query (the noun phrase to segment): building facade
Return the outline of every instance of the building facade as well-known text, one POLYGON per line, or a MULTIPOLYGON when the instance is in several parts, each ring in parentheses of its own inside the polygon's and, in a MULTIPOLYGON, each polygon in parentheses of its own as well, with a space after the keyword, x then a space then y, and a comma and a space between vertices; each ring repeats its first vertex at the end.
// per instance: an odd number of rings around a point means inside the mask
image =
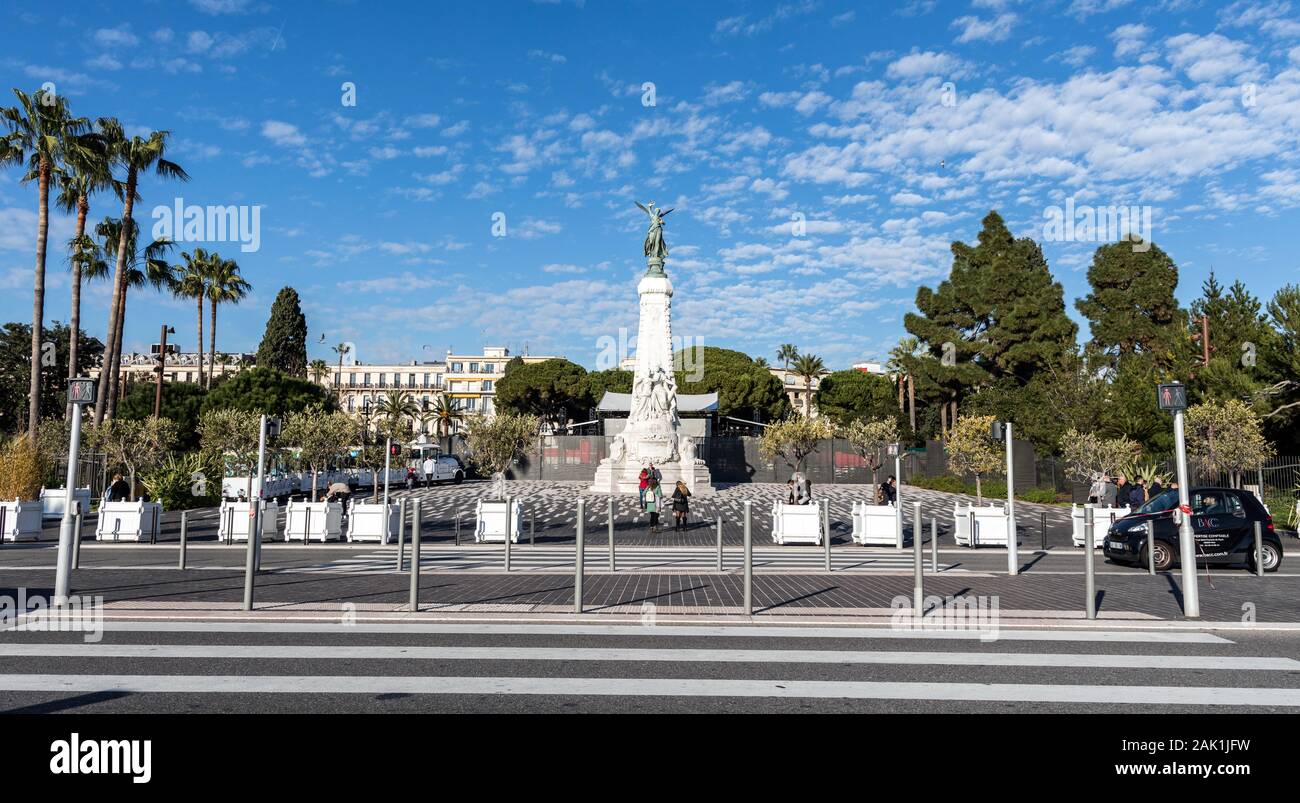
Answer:
MULTIPOLYGON (((154 354, 129 353, 122 355, 119 374, 119 386, 124 393, 129 386, 139 382, 155 383, 157 379, 158 356, 154 354)), ((175 352, 167 355, 163 377, 165 383, 197 383, 199 376, 199 354, 191 352, 175 352)), ((255 353, 218 353, 215 361, 206 352, 203 356, 203 370, 205 377, 211 372, 214 378, 248 369, 255 364, 255 353)), ((102 365, 97 365, 90 370, 90 375, 98 380, 102 372, 102 365)))
MULTIPOLYGON (((769 366, 769 371, 781 381, 793 409, 798 412, 803 412, 804 397, 810 394, 814 397, 809 400, 811 417, 817 417, 818 413, 815 402, 815 395, 819 387, 821 379, 833 372, 828 369, 812 379, 810 389, 806 387, 804 379, 796 373, 779 366, 769 366)), ((867 361, 852 364, 851 369, 887 377, 888 373, 882 363, 867 361)))
MULTIPOLYGON (((348 363, 331 365, 328 373, 319 383, 339 395, 340 408, 351 414, 364 417, 367 409, 374 411, 382 400, 396 394, 408 393, 421 409, 423 421, 416 420, 414 429, 433 435, 438 422, 428 415, 438 406, 438 397, 444 395, 463 416, 482 412, 491 418, 495 413, 495 388, 512 356, 506 347, 484 347, 482 354, 456 354, 448 352, 444 360, 387 364, 348 363)), ((541 362, 556 357, 521 355, 525 363, 541 362)), ((461 430, 460 422, 452 424, 453 432, 461 430)))

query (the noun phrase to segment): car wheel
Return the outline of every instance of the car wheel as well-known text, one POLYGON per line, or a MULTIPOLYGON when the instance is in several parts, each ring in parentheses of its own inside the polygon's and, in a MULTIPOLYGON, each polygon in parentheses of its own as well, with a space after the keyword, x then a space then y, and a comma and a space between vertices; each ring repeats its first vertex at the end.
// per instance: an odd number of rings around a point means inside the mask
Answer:
MULTIPOLYGON (((1264 572, 1276 572, 1280 568, 1281 558, 1281 554, 1277 547, 1269 542, 1265 541, 1262 545, 1264 572)), ((1257 572, 1256 554, 1252 544, 1248 554, 1248 563, 1249 567, 1252 572, 1257 572)))
POLYGON ((462 483, 464 479, 464 473, 461 471, 457 471, 454 478, 454 483, 458 485, 462 483))
MULTIPOLYGON (((1172 569, 1174 561, 1173 552, 1170 546, 1165 542, 1155 538, 1154 542, 1155 546, 1154 563, 1156 571, 1167 571, 1172 569)), ((1150 565, 1150 558, 1147 553, 1147 547, 1144 547, 1141 554, 1141 562, 1144 567, 1150 565)))

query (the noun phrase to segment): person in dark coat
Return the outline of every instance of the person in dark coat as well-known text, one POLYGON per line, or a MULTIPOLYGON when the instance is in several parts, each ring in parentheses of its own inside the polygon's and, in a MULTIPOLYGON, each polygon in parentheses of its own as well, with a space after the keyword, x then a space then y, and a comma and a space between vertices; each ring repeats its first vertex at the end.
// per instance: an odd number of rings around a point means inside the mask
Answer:
POLYGON ((1148 494, 1148 499, 1158 496, 1164 490, 1158 478, 1153 478, 1148 494))
POLYGON ((129 501, 130 493, 130 484, 119 474, 115 474, 109 489, 108 502, 114 502, 129 501))
POLYGON ((885 504, 891 505, 895 505, 897 501, 897 491, 896 478, 890 475, 882 486, 882 490, 885 504))
POLYGON ((676 485, 671 498, 675 521, 674 531, 686 531, 686 520, 689 510, 689 499, 691 495, 684 482, 679 480, 676 485))
POLYGON ((1127 480, 1125 474, 1119 474, 1116 486, 1116 493, 1117 503, 1121 505, 1128 505, 1131 492, 1133 487, 1127 480))
POLYGON ((1143 479, 1138 478, 1135 485, 1133 485, 1130 491, 1129 502, 1129 506, 1135 510, 1145 504, 1147 500, 1145 484, 1143 479))

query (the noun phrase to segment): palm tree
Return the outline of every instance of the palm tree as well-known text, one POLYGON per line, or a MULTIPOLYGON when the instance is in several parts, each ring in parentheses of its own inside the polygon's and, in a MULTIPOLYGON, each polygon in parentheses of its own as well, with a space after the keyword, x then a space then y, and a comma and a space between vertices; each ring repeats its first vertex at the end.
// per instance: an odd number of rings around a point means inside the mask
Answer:
POLYGON ((909 420, 912 431, 916 431, 915 388, 914 362, 920 356, 921 350, 919 340, 911 335, 901 338, 890 354, 890 358, 886 367, 898 377, 899 408, 901 413, 904 408, 904 383, 907 384, 909 420))
MULTIPOLYGON (((238 264, 234 260, 222 259, 219 255, 213 253, 209 265, 207 296, 210 308, 209 351, 210 359, 216 360, 215 340, 216 336, 217 309, 220 304, 237 304, 245 298, 253 287, 242 277, 238 264)), ((208 371, 207 386, 210 390, 212 380, 212 371, 208 371)))
POLYGON ((328 376, 329 369, 328 364, 324 359, 313 359, 308 366, 308 371, 313 381, 319 384, 323 384, 323 380, 328 376))
MULTIPOLYGON (((102 241, 101 252, 106 253, 125 253, 127 257, 123 274, 122 293, 116 294, 115 305, 110 311, 110 321, 114 318, 124 325, 127 290, 149 285, 156 289, 172 289, 176 281, 176 269, 163 258, 175 244, 166 239, 154 240, 141 251, 137 245, 138 225, 133 224, 123 227, 120 220, 105 217, 96 227, 96 234, 102 241), (129 233, 123 238, 124 227, 129 233)), ((116 351, 120 358, 124 335, 124 326, 119 324, 105 349, 116 351)), ((116 408, 116 398, 107 401, 106 415, 112 418, 116 408)), ((107 275, 107 265, 101 261, 95 271, 107 275)), ((101 373, 101 379, 108 363, 106 356, 101 373)), ((102 399, 104 384, 101 380, 100 398, 102 399)))
MULTIPOLYGON (((140 174, 153 169, 160 177, 188 180, 188 174, 177 164, 164 158, 169 131, 153 131, 146 137, 136 136, 128 138, 119 122, 112 118, 101 118, 97 124, 105 141, 112 164, 125 168, 126 177, 123 195, 123 212, 121 219, 134 226, 132 213, 140 174)), ((110 352, 106 354, 104 363, 108 374, 107 388, 101 388, 96 403, 94 420, 97 425, 107 412, 110 417, 115 410, 121 355, 121 329, 125 312, 124 298, 126 290, 128 240, 134 240, 134 232, 130 232, 131 237, 120 237, 115 267, 112 309, 109 325, 110 352)))
POLYGON ((342 377, 341 379, 343 359, 346 354, 350 353, 352 347, 347 343, 341 343, 331 348, 338 356, 339 377, 336 384, 336 388, 341 398, 342 394, 342 377))
POLYGON ((798 356, 794 362, 793 372, 804 380, 805 392, 803 403, 803 414, 806 419, 811 416, 811 382, 826 371, 823 360, 818 356, 807 354, 798 356))
POLYGON ((197 305, 196 337, 198 364, 198 387, 204 387, 203 350, 203 304, 207 293, 209 277, 213 260, 217 258, 215 254, 209 255, 204 249, 196 248, 193 254, 182 252, 183 266, 177 265, 176 279, 171 289, 173 295, 178 298, 195 300, 197 305))
MULTIPOLYGON (((81 291, 83 279, 92 278, 91 272, 96 272, 97 279, 106 269, 93 239, 86 234, 90 196, 111 188, 120 192, 121 188, 113 181, 103 140, 94 132, 78 136, 79 146, 65 154, 66 169, 58 178, 59 192, 55 202, 63 212, 76 214, 76 227, 74 237, 68 242, 71 276, 71 305, 69 331, 68 378, 73 379, 77 375, 80 326, 81 291)), ((65 420, 69 420, 74 406, 69 402, 65 411, 65 420)))
POLYGON ((79 155, 84 145, 78 137, 90 127, 87 118, 73 118, 64 99, 43 89, 29 95, 15 88, 18 106, 0 110, 0 115, 11 131, 0 142, 0 164, 27 164, 23 182, 36 180, 38 189, 38 224, 35 267, 28 417, 28 435, 34 446, 40 417, 40 372, 43 329, 46 260, 50 187, 70 155, 79 155))
MULTIPOLYGON (((395 392, 380 399, 375 409, 377 414, 383 422, 385 431, 389 433, 400 433, 404 419, 414 421, 419 415, 421 411, 412 394, 405 392, 395 392)), ((328 371, 323 360, 318 360, 322 367, 328 371)), ((410 429, 409 423, 406 428, 408 434, 410 429)))
POLYGON ((457 404, 444 394, 439 394, 430 413, 433 420, 437 421, 435 429, 439 436, 449 438, 455 426, 464 419, 464 415, 457 404))
POLYGON ((768 368, 769 366, 765 358, 759 357, 754 358, 754 364, 759 367, 764 368, 768 368))
POLYGON ((776 355, 778 360, 783 363, 785 370, 789 371, 791 363, 799 358, 797 347, 793 344, 786 343, 780 346, 776 355))

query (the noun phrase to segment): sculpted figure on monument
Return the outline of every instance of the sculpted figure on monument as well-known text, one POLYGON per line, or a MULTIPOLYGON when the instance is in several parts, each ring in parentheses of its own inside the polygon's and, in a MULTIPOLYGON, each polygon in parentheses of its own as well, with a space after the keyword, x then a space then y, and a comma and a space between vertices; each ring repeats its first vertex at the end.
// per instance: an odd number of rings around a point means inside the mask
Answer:
POLYGON ((649 218, 649 226, 644 243, 644 252, 645 256, 662 260, 669 254, 663 235, 663 220, 673 209, 662 210, 655 207, 655 203, 651 200, 648 207, 639 202, 635 202, 637 206, 643 210, 649 218))

